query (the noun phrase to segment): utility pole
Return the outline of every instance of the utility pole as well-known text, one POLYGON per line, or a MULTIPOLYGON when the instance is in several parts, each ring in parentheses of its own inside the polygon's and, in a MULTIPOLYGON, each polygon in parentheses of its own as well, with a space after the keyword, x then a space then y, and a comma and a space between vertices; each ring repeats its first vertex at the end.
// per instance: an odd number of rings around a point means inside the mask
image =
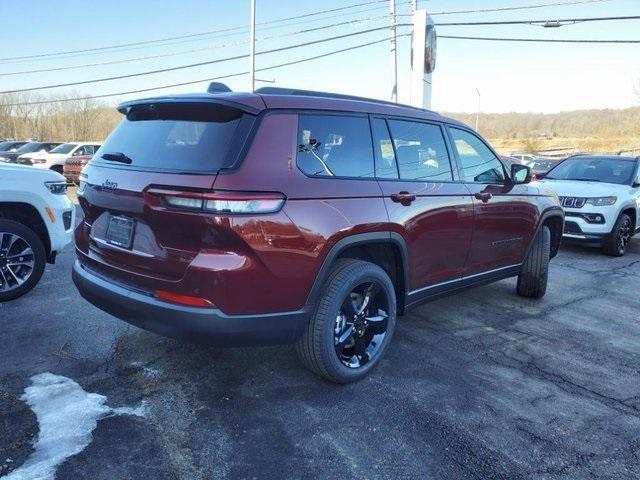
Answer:
POLYGON ((396 17, 395 0, 390 0, 390 9, 391 49, 392 71, 392 77, 393 81, 391 95, 391 101, 398 103, 398 81, 397 58, 397 49, 396 26, 396 17))
POLYGON ((475 89, 478 97, 477 109, 476 116, 475 128, 476 132, 478 131, 479 123, 479 118, 481 103, 481 96, 480 92, 478 88, 475 89))
POLYGON ((250 23, 251 25, 250 36, 250 92, 255 92, 255 42, 256 8, 256 0, 251 0, 251 10, 250 17, 251 15, 250 23))

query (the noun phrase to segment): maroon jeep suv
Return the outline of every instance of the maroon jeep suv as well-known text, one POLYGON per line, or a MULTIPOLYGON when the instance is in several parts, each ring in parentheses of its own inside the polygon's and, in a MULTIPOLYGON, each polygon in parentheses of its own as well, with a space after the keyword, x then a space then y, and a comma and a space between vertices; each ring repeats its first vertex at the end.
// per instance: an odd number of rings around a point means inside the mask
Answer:
POLYGON ((78 196, 85 217, 74 232, 77 257, 72 278, 83 297, 106 312, 135 325, 163 335, 223 345, 295 344, 303 365, 332 381, 344 383, 359 379, 375 366, 389 346, 398 316, 420 303, 479 285, 517 275, 517 293, 534 299, 545 294, 549 259, 557 253, 565 220, 556 196, 531 183, 529 168, 515 163, 508 172, 487 142, 464 124, 426 110, 358 97, 267 87, 252 93, 215 92, 162 97, 126 102, 118 107, 124 118, 82 172, 78 196))

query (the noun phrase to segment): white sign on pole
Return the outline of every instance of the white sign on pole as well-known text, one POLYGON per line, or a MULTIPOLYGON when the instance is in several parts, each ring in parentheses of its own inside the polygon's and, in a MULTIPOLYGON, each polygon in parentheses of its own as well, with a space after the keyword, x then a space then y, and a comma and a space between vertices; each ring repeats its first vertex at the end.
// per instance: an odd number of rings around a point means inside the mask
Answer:
POLYGON ((432 74, 435 68, 436 60, 437 40, 434 23, 425 10, 416 10, 413 15, 413 27, 411 61, 410 96, 410 104, 417 107, 431 109, 432 85, 432 74))

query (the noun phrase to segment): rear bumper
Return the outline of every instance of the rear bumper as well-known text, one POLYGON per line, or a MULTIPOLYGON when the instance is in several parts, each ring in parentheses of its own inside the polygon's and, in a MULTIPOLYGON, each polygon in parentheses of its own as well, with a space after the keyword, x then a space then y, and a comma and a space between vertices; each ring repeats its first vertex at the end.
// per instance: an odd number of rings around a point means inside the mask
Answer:
POLYGON ((108 280, 88 270, 76 261, 73 267, 72 278, 82 297, 100 309, 116 317, 140 328, 154 332, 164 336, 223 346, 277 345, 294 342, 302 333, 308 317, 304 310, 289 312, 258 315, 227 315, 215 308, 197 308, 165 302, 146 294, 129 289, 108 280))

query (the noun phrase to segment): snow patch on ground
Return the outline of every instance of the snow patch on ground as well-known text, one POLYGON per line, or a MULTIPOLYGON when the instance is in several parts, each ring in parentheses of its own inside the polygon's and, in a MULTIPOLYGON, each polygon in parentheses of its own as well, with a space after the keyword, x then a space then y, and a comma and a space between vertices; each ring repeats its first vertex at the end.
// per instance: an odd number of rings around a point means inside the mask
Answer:
POLYGON ((126 415, 145 416, 146 410, 144 403, 136 408, 127 407, 113 408, 106 405, 106 396, 84 391, 78 383, 66 377, 46 372, 31 377, 32 385, 26 388, 21 399, 29 405, 36 415, 39 427, 39 434, 34 446, 35 450, 24 464, 3 478, 3 480, 53 480, 56 467, 72 456, 82 451, 93 440, 92 431, 96 428, 98 419, 116 415, 126 415))
POLYGON ((154 380, 158 379, 162 374, 162 370, 155 368, 149 367, 138 361, 136 361, 131 363, 131 366, 141 371, 144 376, 149 379, 154 380))

